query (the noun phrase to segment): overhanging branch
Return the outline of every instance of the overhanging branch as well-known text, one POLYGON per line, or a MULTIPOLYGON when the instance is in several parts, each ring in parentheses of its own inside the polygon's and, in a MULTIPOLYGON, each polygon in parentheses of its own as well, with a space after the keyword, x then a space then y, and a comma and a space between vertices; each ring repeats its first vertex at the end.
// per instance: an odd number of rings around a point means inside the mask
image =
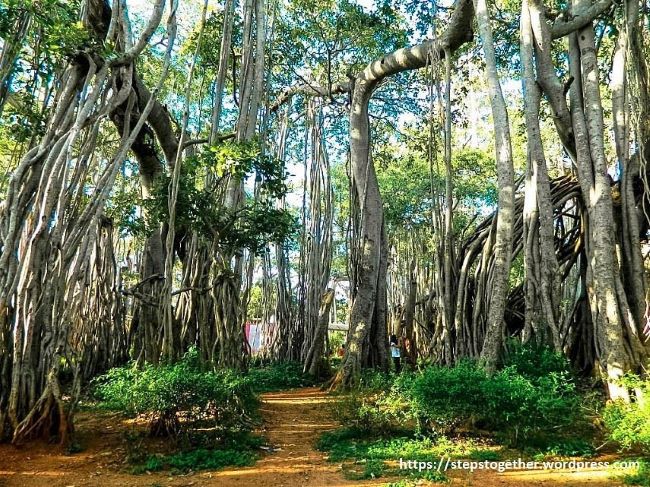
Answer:
POLYGON ((551 35, 554 40, 565 36, 587 25, 604 12, 613 4, 613 0, 599 0, 578 14, 567 17, 558 17, 551 27, 551 35))

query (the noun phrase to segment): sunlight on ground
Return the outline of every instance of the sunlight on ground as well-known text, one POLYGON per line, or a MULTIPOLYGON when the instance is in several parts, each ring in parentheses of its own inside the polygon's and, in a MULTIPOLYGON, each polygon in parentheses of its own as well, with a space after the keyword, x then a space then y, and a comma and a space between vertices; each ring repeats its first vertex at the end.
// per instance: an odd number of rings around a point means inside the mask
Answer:
POLYGON ((514 479, 520 479, 523 481, 541 481, 568 480, 585 481, 597 477, 600 479, 608 479, 611 473, 604 469, 598 470, 594 469, 592 470, 571 470, 563 471, 541 470, 512 471, 499 474, 501 476, 514 479))
POLYGON ((330 466, 311 470, 312 465, 306 463, 304 464, 295 464, 290 467, 279 467, 257 468, 242 469, 232 470, 228 470, 212 473, 212 477, 229 477, 247 475, 274 474, 293 474, 303 472, 333 472, 338 473, 338 470, 336 466, 328 467, 330 466))
POLYGON ((59 477, 66 475, 64 472, 50 471, 0 471, 0 475, 15 475, 36 476, 59 477))
POLYGON ((265 399, 265 403, 272 404, 302 405, 308 404, 313 405, 330 403, 334 402, 332 400, 322 399, 309 399, 303 400, 279 398, 274 398, 270 399, 265 399))

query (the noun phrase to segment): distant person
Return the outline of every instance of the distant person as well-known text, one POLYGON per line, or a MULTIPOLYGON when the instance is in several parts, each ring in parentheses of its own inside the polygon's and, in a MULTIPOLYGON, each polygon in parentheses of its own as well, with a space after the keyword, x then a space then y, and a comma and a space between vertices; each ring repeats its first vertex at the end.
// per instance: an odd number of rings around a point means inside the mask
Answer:
POLYGON ((399 344, 399 341, 396 335, 392 334, 389 340, 390 351, 392 360, 395 367, 395 371, 399 374, 401 371, 401 348, 399 344))
POLYGON ((342 344, 337 351, 337 356, 341 358, 343 358, 345 353, 345 344, 342 344))

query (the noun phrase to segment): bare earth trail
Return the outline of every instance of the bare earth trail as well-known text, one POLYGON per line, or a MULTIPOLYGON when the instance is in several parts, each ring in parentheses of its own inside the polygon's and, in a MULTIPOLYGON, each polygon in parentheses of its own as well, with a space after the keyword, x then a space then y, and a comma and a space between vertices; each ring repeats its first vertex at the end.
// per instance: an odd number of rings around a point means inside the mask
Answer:
MULTIPOLYGON (((314 443, 323 432, 338 427, 331 404, 337 399, 316 388, 304 388, 294 390, 264 394, 261 409, 265 424, 260 431, 274 450, 261 458, 254 466, 172 476, 162 473, 135 475, 127 473, 126 453, 124 420, 115 415, 80 414, 77 423, 77 431, 84 451, 71 455, 64 455, 56 447, 40 443, 33 443, 19 449, 9 445, 0 445, 0 487, 82 487, 91 486, 128 487, 199 486, 218 487, 249 486, 254 487, 287 486, 384 486, 390 479, 351 481, 344 478, 339 464, 328 462, 325 453, 315 450, 314 443)), ((557 485, 579 487, 623 485, 609 478, 607 470, 556 473, 541 471, 526 472, 516 471, 499 474, 492 471, 469 472, 459 471, 449 472, 452 486, 503 487, 548 486, 557 485)))

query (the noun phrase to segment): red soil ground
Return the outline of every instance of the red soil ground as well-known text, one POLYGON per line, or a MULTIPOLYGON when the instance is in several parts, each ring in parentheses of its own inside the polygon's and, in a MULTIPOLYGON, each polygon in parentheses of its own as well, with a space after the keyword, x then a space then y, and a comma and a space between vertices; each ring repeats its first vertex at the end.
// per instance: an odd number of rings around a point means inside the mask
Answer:
MULTIPOLYGON (((247 486, 255 487, 284 486, 384 486, 392 479, 379 479, 363 481, 346 480, 341 472, 341 465, 328 462, 325 453, 314 450, 314 443, 322 432, 336 428, 338 424, 334 419, 331 405, 336 399, 314 387, 264 394, 262 408, 264 424, 260 431, 273 447, 273 451, 263 456, 254 466, 171 476, 161 472, 139 475, 129 474, 125 433, 135 425, 114 414, 81 412, 76 418, 76 429, 83 452, 65 456, 56 446, 36 442, 18 448, 8 445, 0 445, 0 487, 79 487, 92 486, 123 487, 212 486, 216 487, 247 486)), ((501 487, 517 487, 561 485, 575 487, 612 487, 623 484, 613 479, 607 468, 583 471, 511 471, 499 474, 493 471, 449 471, 452 486, 501 487)), ((424 481, 421 485, 436 485, 424 481)))

